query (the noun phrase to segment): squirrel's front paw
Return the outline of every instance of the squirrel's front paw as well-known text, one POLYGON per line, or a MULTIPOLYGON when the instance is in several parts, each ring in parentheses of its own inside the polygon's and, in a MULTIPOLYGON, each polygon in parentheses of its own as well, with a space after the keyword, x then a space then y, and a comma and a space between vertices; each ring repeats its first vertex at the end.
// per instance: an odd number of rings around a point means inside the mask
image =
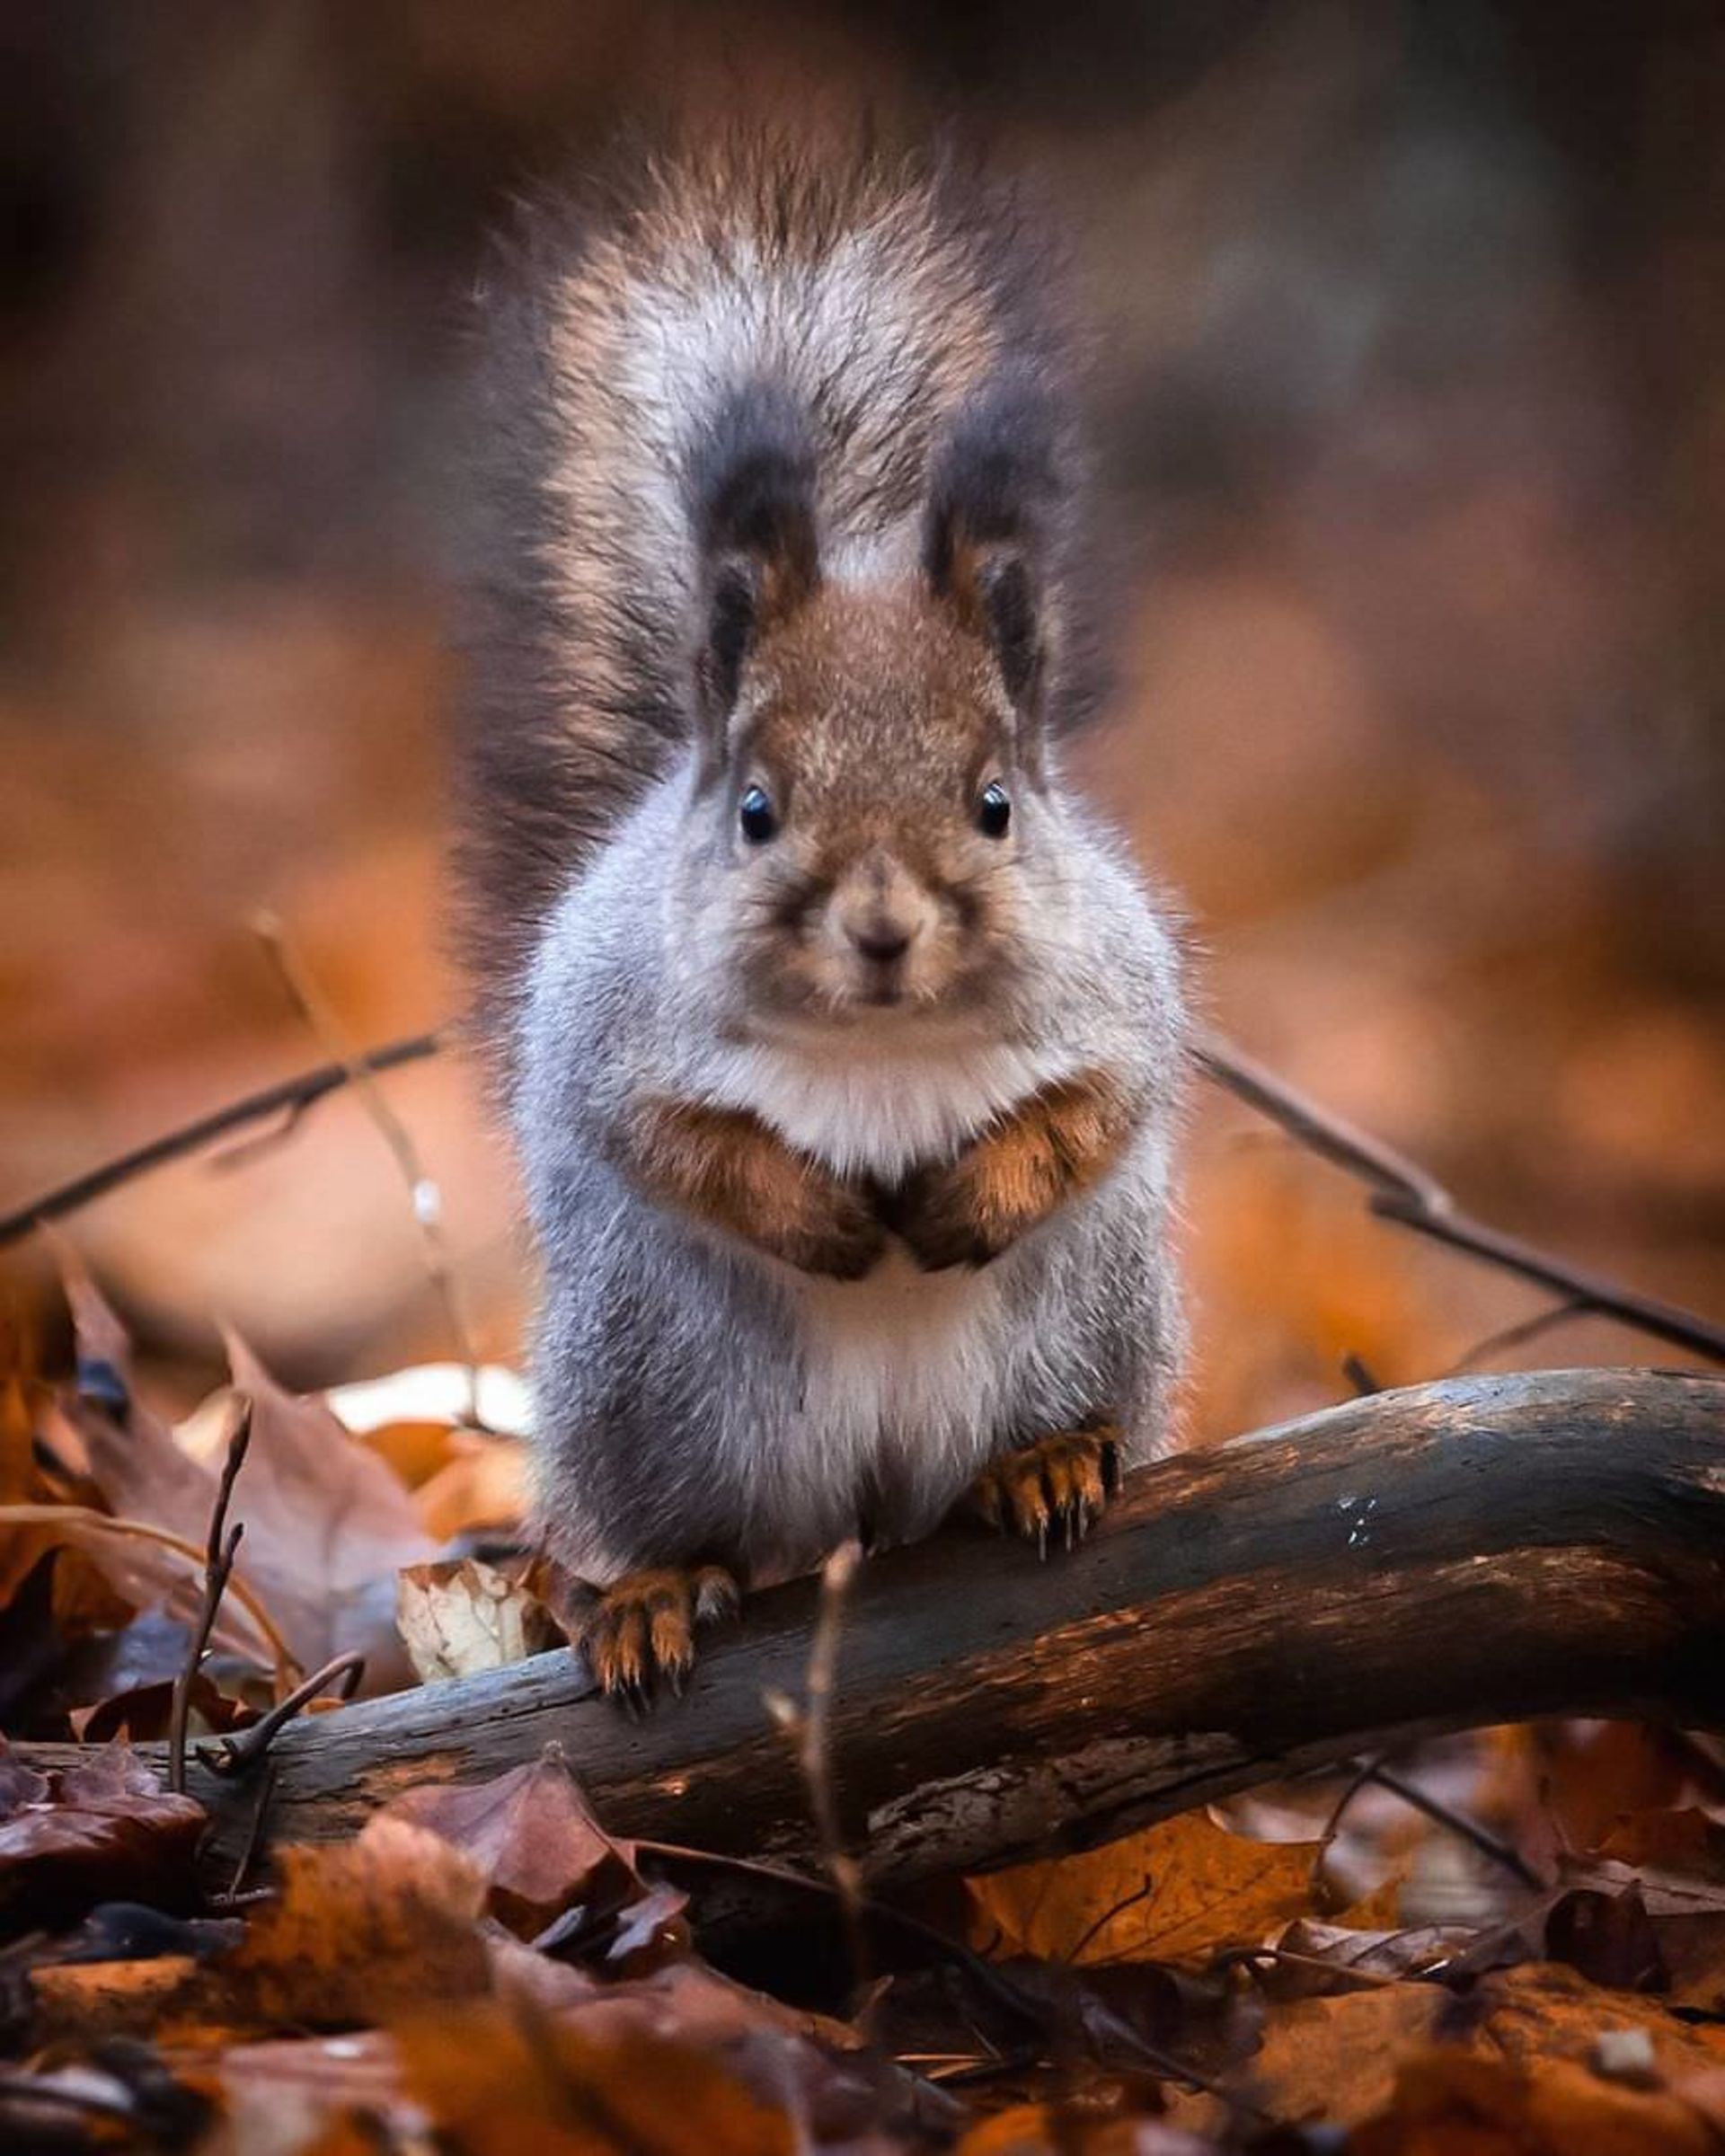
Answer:
POLYGON ((866 1188, 834 1179, 804 1218, 786 1231, 775 1252, 801 1270, 842 1280, 857 1280, 868 1275, 885 1252, 887 1233, 866 1188))
POLYGON ((577 1639, 593 1675, 606 1695, 639 1715, 651 1704, 660 1676, 679 1695, 694 1660, 694 1636, 697 1627, 735 1614, 741 1599, 737 1581, 729 1571, 714 1564, 692 1568, 656 1568, 628 1574, 606 1589, 581 1622, 577 1639))
POLYGON ((927 1272, 963 1265, 980 1267, 1001 1254, 1015 1238, 1015 1231, 987 1201, 986 1178, 974 1160, 968 1156, 946 1167, 916 1172, 882 1202, 881 1212, 888 1226, 904 1241, 919 1267, 927 1272))
POLYGON ((1119 1430, 1105 1423, 1087 1429, 1056 1433, 991 1462, 973 1484, 967 1504, 990 1525, 1035 1541, 1045 1557, 1051 1528, 1062 1532, 1066 1548, 1082 1538, 1119 1486, 1119 1430))

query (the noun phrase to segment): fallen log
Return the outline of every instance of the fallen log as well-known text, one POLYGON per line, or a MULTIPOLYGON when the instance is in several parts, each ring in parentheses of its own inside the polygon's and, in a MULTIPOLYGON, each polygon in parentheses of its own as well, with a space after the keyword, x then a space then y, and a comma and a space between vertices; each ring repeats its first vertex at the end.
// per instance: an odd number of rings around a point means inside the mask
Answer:
MULTIPOLYGON (((827 1755, 846 1839, 876 1890, 1089 1842, 1261 1781, 1439 1730, 1552 1713, 1628 1714, 1695 1727, 1725 1725, 1725 1379, 1686 1374, 1609 1369, 1470 1378, 1375 1395, 1144 1471, 1081 1548, 1048 1555, 960 1530, 863 1566, 845 1606, 827 1755)), ((804 1581, 753 1599, 741 1623, 712 1636, 687 1694, 636 1724, 603 1701, 567 1653, 355 1705, 288 1727, 278 1739, 262 1833, 268 1842, 348 1835, 381 1801, 420 1782, 485 1779, 559 1741, 614 1833, 807 1865, 819 1860, 802 1773, 763 1695, 802 1694, 816 1586, 804 1581)), ((259 1782, 193 1770, 190 1786, 217 1818, 214 1856, 228 1864, 254 1826, 259 1782)), ((66 1748, 30 1746, 26 1756, 64 1760, 66 1748)))

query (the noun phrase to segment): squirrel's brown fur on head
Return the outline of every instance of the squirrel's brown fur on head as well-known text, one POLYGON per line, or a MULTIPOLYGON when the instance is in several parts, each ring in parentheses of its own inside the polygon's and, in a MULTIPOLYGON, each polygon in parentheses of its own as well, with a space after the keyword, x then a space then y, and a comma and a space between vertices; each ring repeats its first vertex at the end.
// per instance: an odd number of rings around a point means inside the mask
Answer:
POLYGON ((540 926, 562 890, 680 751, 731 710, 748 653, 801 609, 795 663, 812 672, 824 625, 860 639, 838 592, 896 592, 904 631, 924 646, 923 670, 898 665, 901 725, 889 753, 913 755, 915 729, 987 697, 952 685, 980 654, 1042 728, 1069 726, 1089 698, 1084 594, 1074 571, 1077 494, 1048 256, 1007 195, 956 156, 901 155, 864 140, 800 139, 782 129, 708 137, 633 162, 580 203, 532 210, 483 297, 488 333, 474 450, 466 465, 457 813, 465 944, 479 982, 482 1029, 501 1044, 540 926))
POLYGON ((860 592, 822 586, 765 636, 744 667, 722 764, 712 776, 714 817, 737 887, 736 962, 746 992, 762 1012, 841 1018, 889 1009, 957 1008, 1003 989, 1022 917, 1011 870, 1018 842, 1010 822, 1012 796, 1031 779, 1035 714, 1013 705, 990 645, 939 596, 915 586, 860 592), (752 788, 765 796, 775 827, 770 844, 756 844, 738 828, 734 805, 752 788), (979 803, 991 785, 1007 800, 1008 827, 992 837, 978 827, 979 803))

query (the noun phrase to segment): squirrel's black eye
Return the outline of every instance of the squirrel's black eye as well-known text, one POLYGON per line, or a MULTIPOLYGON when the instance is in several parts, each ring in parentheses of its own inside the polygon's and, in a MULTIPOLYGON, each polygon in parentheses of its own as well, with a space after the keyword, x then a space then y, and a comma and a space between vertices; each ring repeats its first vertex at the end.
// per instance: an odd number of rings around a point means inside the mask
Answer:
POLYGON ((1003 786, 995 782, 986 787, 981 796, 977 813, 978 826, 984 835, 993 838, 1003 837, 1009 827, 1012 811, 1010 799, 1003 786))
POLYGON ((774 837, 778 825, 772 803, 765 790, 758 785, 752 785, 744 791, 739 803, 739 820, 743 835, 752 845, 764 844, 774 837))

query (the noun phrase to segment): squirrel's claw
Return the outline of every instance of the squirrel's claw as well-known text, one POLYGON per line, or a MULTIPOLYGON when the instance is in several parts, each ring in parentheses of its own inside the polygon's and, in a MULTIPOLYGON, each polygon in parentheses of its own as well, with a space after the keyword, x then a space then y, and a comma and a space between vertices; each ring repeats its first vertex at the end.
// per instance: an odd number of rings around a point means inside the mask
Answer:
POLYGON ((700 1626, 735 1613, 741 1602, 737 1582, 722 1567, 709 1564, 693 1568, 658 1568, 628 1574, 604 1592, 582 1621, 577 1642, 604 1693, 638 1718, 652 1706, 660 1678, 680 1697, 694 1661, 694 1634, 700 1626))
POLYGON ((971 1488, 969 1506, 992 1527, 1037 1542, 1039 1556, 1046 1556, 1051 1529, 1061 1533, 1066 1549, 1082 1538, 1119 1485, 1119 1431, 1109 1424, 1090 1428, 1054 1434, 992 1462, 971 1488))

